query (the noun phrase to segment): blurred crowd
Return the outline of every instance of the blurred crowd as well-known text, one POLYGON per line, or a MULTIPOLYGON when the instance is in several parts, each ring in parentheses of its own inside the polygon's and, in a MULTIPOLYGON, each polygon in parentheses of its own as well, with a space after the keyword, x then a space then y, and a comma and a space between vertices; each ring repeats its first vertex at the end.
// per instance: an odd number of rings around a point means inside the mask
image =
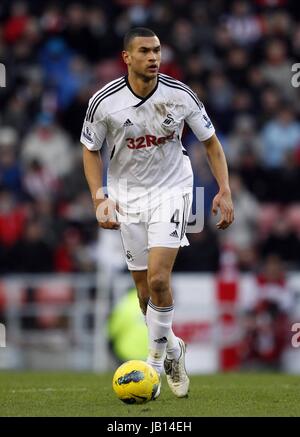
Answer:
POLYGON ((120 54, 123 35, 131 26, 146 26, 154 30, 162 42, 162 62, 161 71, 187 83, 203 102, 215 126, 229 162, 236 220, 226 232, 217 232, 210 214, 211 201, 218 189, 207 164, 204 149, 189 129, 184 130, 183 143, 187 149, 195 172, 195 185, 205 188, 205 228, 201 234, 190 234, 191 246, 180 253, 175 267, 177 271, 218 271, 223 248, 233 247, 240 271, 255 271, 268 256, 275 255, 282 259, 290 270, 300 267, 300 109, 299 88, 292 85, 293 67, 300 55, 300 23, 297 2, 286 0, 221 1, 181 0, 135 0, 40 2, 3 0, 0 5, 0 62, 6 66, 6 87, 0 90, 0 273, 23 272, 91 272, 95 270, 97 259, 97 226, 83 170, 79 137, 89 98, 106 83, 126 73, 120 54))

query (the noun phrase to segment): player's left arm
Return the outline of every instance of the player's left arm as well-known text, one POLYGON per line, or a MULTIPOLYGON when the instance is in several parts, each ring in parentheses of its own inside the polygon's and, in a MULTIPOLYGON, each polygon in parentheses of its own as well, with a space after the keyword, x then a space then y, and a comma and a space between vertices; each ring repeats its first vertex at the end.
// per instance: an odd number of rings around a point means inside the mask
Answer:
POLYGON ((215 133, 211 137, 203 141, 211 170, 218 183, 219 191, 213 200, 212 211, 215 216, 219 209, 221 213, 221 217, 219 221, 216 225, 218 229, 225 229, 230 226, 234 219, 234 210, 229 183, 228 168, 225 155, 222 147, 215 133))
POLYGON ((205 110, 204 106, 190 88, 188 92, 181 96, 181 97, 185 99, 185 120, 191 128, 196 136, 205 146, 210 167, 215 178, 219 186, 219 191, 213 200, 212 211, 215 216, 220 209, 221 217, 219 221, 216 225, 218 229, 225 229, 234 221, 234 212, 229 183, 228 170, 226 159, 223 149, 215 133, 215 129, 205 110))

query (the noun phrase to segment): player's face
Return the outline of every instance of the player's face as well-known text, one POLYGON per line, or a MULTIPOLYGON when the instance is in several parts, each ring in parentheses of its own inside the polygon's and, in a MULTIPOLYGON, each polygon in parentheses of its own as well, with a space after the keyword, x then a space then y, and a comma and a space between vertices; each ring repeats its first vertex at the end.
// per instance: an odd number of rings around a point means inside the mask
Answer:
POLYGON ((161 54, 160 41, 155 35, 154 37, 137 37, 133 38, 127 51, 123 51, 123 58, 129 69, 136 74, 146 79, 150 80, 156 77, 158 73, 161 60, 161 54))

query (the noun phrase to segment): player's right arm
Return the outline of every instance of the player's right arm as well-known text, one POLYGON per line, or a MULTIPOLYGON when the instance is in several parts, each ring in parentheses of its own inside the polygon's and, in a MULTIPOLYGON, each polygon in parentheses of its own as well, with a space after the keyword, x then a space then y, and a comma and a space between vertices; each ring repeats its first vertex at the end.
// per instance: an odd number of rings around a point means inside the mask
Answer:
POLYGON ((83 146, 83 161, 84 173, 89 187, 99 226, 106 229, 119 229, 120 225, 117 220, 116 215, 116 208, 114 202, 105 196, 103 189, 103 165, 100 153, 101 148, 106 135, 106 124, 104 120, 98 119, 94 122, 85 119, 82 130, 81 137, 81 142, 83 146))
POLYGON ((101 227, 107 229, 119 229, 120 225, 117 221, 116 216, 115 206, 114 202, 105 196, 102 185, 103 175, 103 166, 101 156, 99 151, 91 151, 83 144, 83 163, 85 176, 87 180, 90 191, 98 222, 101 227))

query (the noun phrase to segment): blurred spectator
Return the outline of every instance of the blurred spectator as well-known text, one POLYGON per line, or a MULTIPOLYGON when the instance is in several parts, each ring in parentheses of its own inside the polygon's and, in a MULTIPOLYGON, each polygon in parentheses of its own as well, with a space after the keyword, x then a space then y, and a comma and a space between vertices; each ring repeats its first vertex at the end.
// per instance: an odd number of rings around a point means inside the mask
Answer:
POLYGON ((221 22, 215 29, 214 42, 213 40, 214 45, 214 49, 217 56, 223 60, 225 59, 225 56, 230 49, 234 43, 229 29, 226 23, 221 22))
POLYGON ((288 4, 289 0, 255 0, 255 3, 260 6, 266 8, 274 8, 286 6, 288 4))
POLYGON ((188 234, 188 239, 190 243, 190 246, 182 248, 179 252, 175 262, 174 271, 199 272, 217 272, 219 267, 219 263, 220 251, 218 242, 215 234, 213 233, 208 224, 206 225, 202 232, 188 234))
POLYGON ((141 1, 143 2, 137 2, 134 4, 129 5, 128 13, 132 26, 145 26, 150 13, 145 2, 141 1))
POLYGON ((35 200, 32 209, 32 217, 37 219, 45 231, 44 241, 51 247, 56 247, 60 241, 62 232, 65 227, 65 223, 62 217, 58 216, 56 205, 54 201, 48 196, 43 196, 35 200))
POLYGON ((46 231, 38 220, 31 220, 26 223, 22 239, 15 243, 10 252, 10 267, 12 271, 26 273, 41 273, 53 271, 53 254, 52 250, 46 242, 45 239, 45 235, 46 231))
POLYGON ((293 56, 294 54, 295 59, 299 59, 300 57, 300 24, 298 23, 295 28, 293 33, 292 44, 293 56))
POLYGON ((84 60, 82 57, 76 56, 70 61, 68 75, 61 81, 57 85, 58 100, 60 108, 66 108, 70 105, 72 101, 81 90, 82 88, 87 87, 90 81, 90 73, 84 60))
MULTIPOLYGON (((79 2, 75 2, 68 5, 67 6, 64 16, 65 16, 65 27, 62 35, 63 39, 62 41, 67 43, 67 46, 83 55, 89 51, 89 41, 87 31, 87 11, 86 7, 79 2)), ((63 55, 63 49, 59 52, 63 55)))
POLYGON ((3 33, 5 40, 9 43, 14 43, 21 38, 24 34, 27 25, 29 21, 29 17, 27 9, 27 5, 25 1, 18 1, 11 4, 10 16, 7 20, 4 25, 3 33))
POLYGON ((72 161, 73 155, 71 149, 71 145, 70 140, 66 133, 54 123, 53 116, 49 114, 39 114, 36 126, 28 134, 25 138, 22 147, 22 157, 26 165, 29 165, 33 160, 37 160, 47 170, 54 176, 61 177, 69 173, 72 167, 72 161))
POLYGON ((293 28, 293 24, 291 18, 287 12, 283 10, 276 10, 271 13, 267 14, 267 18, 265 24, 266 30, 266 34, 274 37, 283 38, 287 38, 291 33, 293 28))
MULTIPOLYGON (((83 165, 81 157, 82 150, 80 149, 83 147, 79 145, 77 152, 78 154, 74 160, 72 170, 70 173, 63 178, 63 183, 61 184, 61 188, 57 196, 58 198, 58 195, 68 203, 70 201, 72 202, 80 192, 85 192, 87 195, 88 193, 86 190, 86 180, 84 176, 83 169, 83 165)), ((106 153, 101 151, 101 155, 105 166, 107 162, 106 153)), ((106 176, 104 176, 104 184, 106 184, 106 176)), ((64 210, 64 203, 62 203, 62 210, 64 210)))
POLYGON ((87 11, 87 24, 88 28, 84 38, 88 43, 87 51, 80 53, 87 58, 94 63, 112 56, 116 55, 119 51, 118 39, 112 27, 111 27, 109 18, 104 9, 98 5, 95 5, 87 11), (106 37, 109 33, 109 38, 106 37))
POLYGON ((170 35, 169 31, 173 24, 174 18, 172 9, 164 2, 154 2, 153 6, 151 9, 151 17, 149 21, 149 25, 153 30, 161 35, 161 39, 164 43, 169 42, 170 35))
POLYGON ((284 350, 287 344, 289 329, 288 311, 290 310, 292 303, 292 294, 286 283, 285 273, 281 259, 276 256, 269 256, 265 261, 262 271, 257 275, 257 301, 253 308, 248 310, 243 321, 244 329, 244 336, 241 349, 242 360, 245 367, 264 368, 279 370, 281 363, 281 358, 284 350))
POLYGON ((174 48, 178 57, 185 57, 187 53, 191 53, 195 48, 196 41, 195 40, 194 29, 191 23, 186 19, 182 18, 178 18, 173 26, 172 39, 172 45, 174 48))
POLYGON ((235 220, 232 226, 224 231, 221 237, 221 241, 225 244, 233 246, 237 253, 238 263, 242 260, 243 269, 253 268, 253 263, 256 262, 254 251, 250 257, 249 257, 251 249, 255 247, 257 237, 256 236, 256 228, 258 217, 259 205, 256 200, 244 186, 240 177, 237 173, 232 172, 230 178, 230 184, 232 192, 232 196, 235 207, 235 220), (250 266, 244 265, 245 261, 250 262, 250 266))
POLYGON ((244 48, 240 47, 234 47, 229 50, 227 57, 227 74, 231 79, 235 86, 239 88, 243 88, 247 86, 247 74, 250 62, 250 54, 244 48))
POLYGON ((108 82, 117 78, 125 74, 124 64, 120 60, 119 58, 110 58, 103 60, 96 65, 94 70, 95 82, 94 84, 95 88, 95 92, 97 91, 108 82))
MULTIPOLYGON (((254 102, 250 92, 246 91, 247 90, 239 89, 241 90, 236 90, 232 103, 232 112, 231 116, 233 120, 240 115, 251 115, 255 113, 254 102)), ((231 130, 233 125, 231 121, 230 128, 231 128, 231 130)))
MULTIPOLYGON (((162 45, 161 50, 162 54, 162 58, 160 70, 163 73, 173 77, 179 80, 183 80, 183 72, 180 66, 176 61, 176 59, 174 51, 170 46, 163 44, 162 45)), ((191 59, 194 59, 193 55, 191 59)))
POLYGON ((254 118, 248 115, 240 115, 235 118, 234 128, 233 128, 232 132, 228 137, 228 145, 226 148, 226 154, 229 165, 236 168, 240 168, 241 164, 242 158, 245 154, 249 152, 253 155, 259 160, 261 156, 262 148, 262 144, 260 139, 257 134, 254 118))
POLYGON ((248 46, 254 44, 260 38, 262 33, 261 24, 258 18, 250 13, 250 6, 248 2, 244 0, 238 0, 233 2, 231 14, 227 17, 226 23, 233 40, 238 44, 244 46, 248 46))
POLYGON ((139 302, 137 298, 137 289, 130 289, 113 308, 111 314, 109 315, 107 328, 110 345, 115 357, 120 363, 130 359, 139 359, 144 360, 147 355, 148 340, 147 339, 147 331, 144 319, 139 306, 139 302))
POLYGON ((273 39, 267 43, 266 48, 266 57, 264 62, 261 67, 264 78, 269 82, 274 85, 281 90, 283 97, 290 101, 294 101, 297 95, 294 88, 291 85, 291 80, 292 76, 291 65, 293 64, 292 60, 288 58, 286 42, 281 39, 273 39))
POLYGON ((0 243, 1 243, 8 248, 17 242, 22 236, 26 218, 26 212, 22 204, 17 203, 16 199, 8 190, 2 189, 0 192, 0 243))
POLYGON ((19 134, 20 138, 26 131, 30 123, 30 117, 29 119, 30 114, 27 113, 26 108, 26 100, 23 95, 13 95, 9 100, 5 109, 3 113, 3 125, 9 126, 11 129, 15 129, 14 133, 15 137, 14 143, 16 143, 16 140, 19 134))
POLYGON ((262 241, 260 245, 261 255, 266 256, 272 254, 276 254, 287 263, 289 264, 289 267, 299 268, 300 241, 297 235, 291 228, 285 216, 281 216, 279 220, 275 221, 275 222, 271 231, 265 240, 262 241))
POLYGON ((261 95, 264 91, 266 87, 266 83, 262 73, 261 70, 258 65, 253 65, 255 66, 248 66, 246 74, 247 78, 247 86, 253 98, 254 103, 256 108, 260 108, 260 97, 261 95))
POLYGON ((254 148, 251 147, 251 143, 247 144, 244 144, 244 147, 240 151, 238 165, 236 168, 239 172, 245 186, 251 193, 255 197, 257 201, 266 201, 275 200, 274 196, 275 192, 274 187, 274 177, 273 172, 267 171, 262 164, 261 160, 256 152, 254 148))
MULTIPOLYGON (((190 17, 192 15, 195 28, 195 38, 199 46, 204 48, 208 47, 211 49, 213 42, 213 34, 214 30, 212 25, 211 27, 209 12, 203 3, 196 2, 192 2, 191 6, 190 17)), ((210 50, 205 50, 209 52, 210 50)))
POLYGON ((93 270, 94 266, 91 253, 90 253, 88 248, 84 246, 82 241, 82 237, 79 231, 74 228, 69 228, 63 233, 63 237, 62 241, 58 246, 55 252, 54 256, 55 270, 59 272, 87 272, 93 270))
POLYGON ((19 161, 16 159, 16 155, 14 150, 10 148, 4 147, 6 148, 0 147, 0 183, 6 188, 12 191, 16 196, 20 195, 22 191, 22 187, 21 170, 19 161))
POLYGON ((276 87, 268 85, 263 88, 259 96, 259 107, 261 108, 261 112, 258 119, 260 126, 269 121, 270 121, 276 117, 282 105, 282 101, 281 96, 279 91, 276 87))
POLYGON ((296 149, 296 147, 300 142, 300 123, 296 119, 294 111, 292 110, 290 106, 282 106, 279 111, 275 119, 271 120, 264 126, 262 131, 263 151, 262 159, 264 164, 268 167, 279 167, 283 165, 285 161, 287 153, 296 149))
POLYGON ((48 4, 43 12, 40 20, 40 24, 44 32, 45 32, 50 35, 59 33, 63 30, 64 22, 63 15, 61 10, 58 5, 59 4, 48 4))
POLYGON ((88 192, 84 191, 76 194, 76 197, 70 202, 60 209, 60 212, 63 217, 70 222, 75 223, 87 223, 94 220, 95 214, 93 206, 90 200, 90 196, 89 196, 88 192))
POLYGON ((280 370, 282 354, 287 345, 288 323, 288 318, 286 313, 281 311, 277 303, 269 300, 261 300, 254 309, 248 312, 244 320, 244 337, 242 342, 241 353, 242 363, 243 367, 259 370, 259 369, 280 370))
POLYGON ((38 160, 34 159, 29 162, 24 177, 24 188, 29 195, 34 198, 53 197, 56 193, 59 188, 59 181, 57 177, 51 173, 50 169, 44 166, 38 161, 38 160))
POLYGON ((0 147, 8 147, 13 148, 17 145, 18 137, 18 132, 12 127, 8 125, 6 126, 4 125, 0 127, 0 147))
POLYGON ((71 135, 73 142, 78 143, 82 127, 81 125, 84 118, 86 114, 86 110, 90 96, 90 89, 83 87, 79 91, 75 96, 68 107, 61 114, 61 122, 66 131, 71 135))
POLYGON ((18 159, 16 152, 17 132, 13 129, 8 127, 0 129, 0 185, 13 192, 15 196, 20 196, 22 192, 22 173, 20 161, 18 159))
POLYGON ((283 262, 280 256, 271 254, 265 258, 264 262, 263 267, 257 276, 258 294, 258 300, 267 300, 276 302, 281 310, 289 311, 292 305, 292 291, 288 288, 287 283, 285 267, 283 262))
POLYGON ((88 83, 89 79, 89 72, 86 67, 84 59, 80 57, 70 49, 68 47, 63 39, 56 37, 49 40, 42 49, 40 55, 40 61, 44 73, 47 86, 55 90, 59 107, 63 109, 67 107, 80 89, 80 88, 88 83))
POLYGON ((281 168, 277 170, 272 172, 274 177, 274 200, 284 205, 292 204, 294 202, 300 202, 300 191, 294 188, 300 186, 300 169, 299 162, 297 162, 297 156, 294 150, 286 152, 285 159, 281 168))
POLYGON ((208 90, 209 100, 208 111, 215 124, 217 128, 226 133, 231 129, 232 125, 232 114, 230 110, 232 103, 234 95, 233 91, 232 86, 222 71, 217 71, 210 74, 208 82, 208 90))

